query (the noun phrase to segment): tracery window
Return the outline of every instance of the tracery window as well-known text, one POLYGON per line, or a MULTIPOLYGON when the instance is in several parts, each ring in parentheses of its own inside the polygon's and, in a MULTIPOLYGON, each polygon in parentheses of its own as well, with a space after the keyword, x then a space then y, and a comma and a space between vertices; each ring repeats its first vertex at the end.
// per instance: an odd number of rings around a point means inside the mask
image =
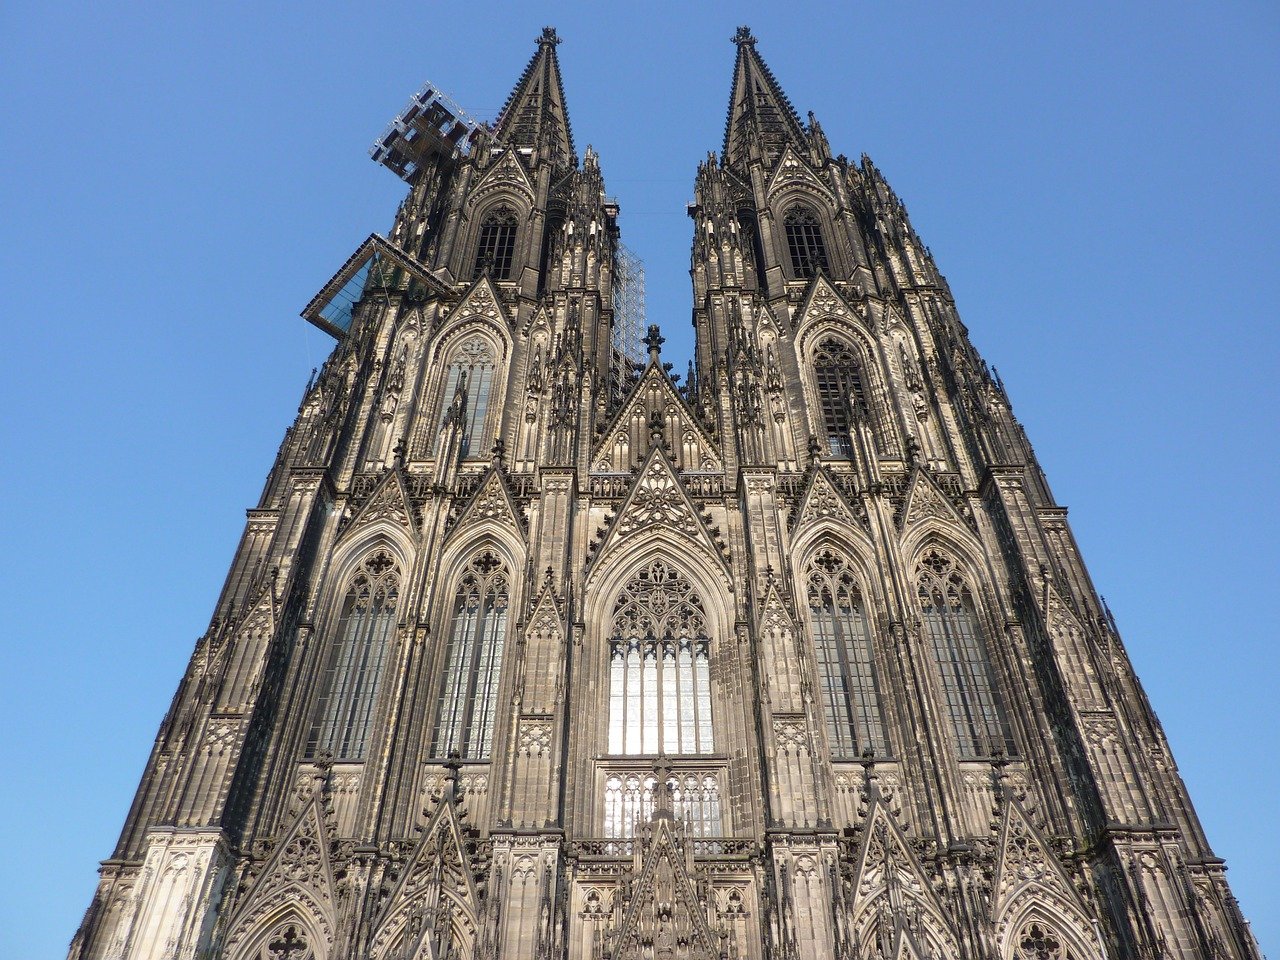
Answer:
POLYGON ((313 757, 324 751, 336 759, 359 760, 365 757, 379 687, 395 627, 400 571, 392 556, 386 550, 377 550, 363 560, 354 575, 345 596, 330 653, 306 746, 306 756, 313 757))
POLYGON ((1014 960, 1069 960, 1070 956, 1057 935, 1037 922, 1033 922, 1026 927, 1019 938, 1014 960))
POLYGON ((818 216, 811 208, 798 204, 788 209, 784 216, 784 227, 791 264, 793 277, 797 279, 808 279, 816 275, 819 270, 830 273, 825 245, 818 216))
POLYGON ((852 453, 851 430, 851 418, 854 413, 864 417, 869 415, 860 360, 848 344, 833 337, 821 342, 814 357, 813 369, 825 431, 831 455, 849 457, 852 453))
POLYGON ((290 923, 283 926, 268 938, 257 956, 260 960, 312 960, 315 955, 308 941, 305 931, 297 924, 290 923))
POLYGON ((487 269, 493 280, 508 280, 511 272, 517 229, 517 217, 509 207, 501 206, 489 213, 481 223, 472 277, 479 278, 487 269))
POLYGON ((810 562, 807 574, 807 592, 819 677, 819 692, 826 720, 828 738, 833 758, 858 758, 863 749, 870 748, 875 756, 885 756, 889 753, 879 695, 872 640, 861 596, 847 562, 831 550, 823 550, 810 562))
POLYGON ((960 755, 965 758, 984 758, 997 748, 1013 754, 1014 746, 997 692, 992 670, 971 591, 953 561, 937 551, 930 551, 922 561, 917 582, 925 632, 931 643, 938 666, 947 708, 960 755))
MULTIPOLYGON (((694 838, 723 836, 719 779, 714 773, 678 771, 667 779, 673 815, 684 823, 687 836, 694 838)), ((657 777, 651 773, 632 772, 608 775, 605 782, 605 837, 629 839, 634 836, 637 825, 648 822, 653 814, 657 777)))
POLYGON ((507 568, 494 552, 485 550, 472 557, 461 577, 454 600, 445 655, 445 672, 436 712, 437 719, 432 748, 433 756, 444 757, 456 749, 464 759, 487 760, 491 752, 503 657, 509 602, 509 580, 507 568))
POLYGON ((709 649, 704 604, 688 579, 663 561, 657 559, 631 577, 614 605, 609 643, 610 673, 609 753, 630 755, 665 753, 669 755, 708 753, 713 750, 709 649))
POLYGON ((494 352, 488 341, 481 337, 475 336, 462 344, 452 357, 448 366, 442 402, 442 418, 454 405, 460 383, 465 387, 467 398, 462 444, 463 456, 486 453, 483 445, 488 411, 496 367, 494 352))

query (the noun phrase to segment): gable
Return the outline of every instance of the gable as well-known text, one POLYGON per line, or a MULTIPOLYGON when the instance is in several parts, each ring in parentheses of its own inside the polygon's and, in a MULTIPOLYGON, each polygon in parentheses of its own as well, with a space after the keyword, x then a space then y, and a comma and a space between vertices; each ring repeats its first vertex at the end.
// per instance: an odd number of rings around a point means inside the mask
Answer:
POLYGON ((450 537, 469 527, 487 522, 493 522, 518 533, 523 540, 526 532, 523 514, 516 506, 501 472, 492 466, 485 477, 452 526, 450 537))
POLYGON ((834 198, 830 190, 818 177, 807 163, 788 145, 780 159, 767 188, 767 196, 772 200, 777 194, 789 188, 799 188, 819 195, 834 203, 834 198))
POLYGON ((699 423, 664 371, 651 363, 627 400, 604 431, 592 454, 592 469, 603 472, 626 472, 641 463, 650 449, 655 421, 676 465, 682 470, 694 472, 717 472, 723 470, 723 464, 716 444, 699 423))
POLYGON ((820 521, 829 520, 841 525, 863 527, 864 522, 836 488, 825 468, 819 467, 813 471, 810 481, 804 492, 793 508, 790 520, 791 532, 796 533, 820 521))
POLYGON ((514 150, 508 149, 484 171, 479 180, 472 189, 471 198, 473 204, 485 195, 498 191, 516 191, 531 203, 535 197, 535 192, 522 165, 516 157, 514 150))

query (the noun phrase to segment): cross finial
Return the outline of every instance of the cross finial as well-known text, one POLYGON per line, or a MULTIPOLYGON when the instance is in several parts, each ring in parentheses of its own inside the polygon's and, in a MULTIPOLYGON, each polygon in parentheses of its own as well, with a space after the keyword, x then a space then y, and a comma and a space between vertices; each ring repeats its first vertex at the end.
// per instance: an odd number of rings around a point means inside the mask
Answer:
POLYGON ((561 42, 561 38, 559 38, 554 27, 550 26, 545 26, 537 42, 542 46, 556 46, 561 42))
POLYGON ((672 791, 669 783, 673 769, 665 754, 659 754, 653 763, 653 771, 655 775, 654 794, 654 818, 661 813, 670 813, 672 806, 672 791))
POLYGON ((745 45, 754 46, 757 39, 753 36, 749 27, 744 25, 738 27, 732 41, 740 46, 745 45))

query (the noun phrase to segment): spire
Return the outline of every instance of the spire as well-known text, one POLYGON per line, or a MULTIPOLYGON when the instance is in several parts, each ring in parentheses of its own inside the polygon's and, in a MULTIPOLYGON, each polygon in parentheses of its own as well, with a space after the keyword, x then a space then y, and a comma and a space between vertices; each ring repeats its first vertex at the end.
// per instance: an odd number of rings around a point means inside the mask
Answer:
POLYGON ((495 124, 496 137, 510 146, 536 147, 544 151, 543 155, 558 165, 574 164, 576 160, 557 56, 555 50, 561 41, 553 27, 545 27, 537 41, 539 46, 503 107, 495 124))
POLYGON ((734 80, 729 104, 723 151, 725 162, 731 165, 739 165, 748 161, 752 142, 759 143, 769 161, 774 160, 788 143, 803 151, 807 144, 803 128, 793 106, 756 50, 756 40, 747 26, 738 28, 733 40, 738 49, 734 70, 734 80))

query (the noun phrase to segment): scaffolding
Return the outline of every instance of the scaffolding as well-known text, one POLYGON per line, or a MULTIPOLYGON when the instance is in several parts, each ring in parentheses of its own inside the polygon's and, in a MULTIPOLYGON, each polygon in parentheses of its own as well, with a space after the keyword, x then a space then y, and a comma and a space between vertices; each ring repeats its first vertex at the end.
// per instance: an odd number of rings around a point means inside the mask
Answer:
POLYGON ((612 342, 615 352, 633 364, 639 364, 644 358, 641 337, 645 322, 645 276, 643 262, 620 241, 616 248, 613 287, 614 318, 612 334, 612 342))
POLYGON ((375 142, 370 151, 371 158, 387 167, 407 182, 411 182, 423 162, 433 156, 468 155, 482 124, 471 117, 449 97, 429 83, 419 90, 375 142))

